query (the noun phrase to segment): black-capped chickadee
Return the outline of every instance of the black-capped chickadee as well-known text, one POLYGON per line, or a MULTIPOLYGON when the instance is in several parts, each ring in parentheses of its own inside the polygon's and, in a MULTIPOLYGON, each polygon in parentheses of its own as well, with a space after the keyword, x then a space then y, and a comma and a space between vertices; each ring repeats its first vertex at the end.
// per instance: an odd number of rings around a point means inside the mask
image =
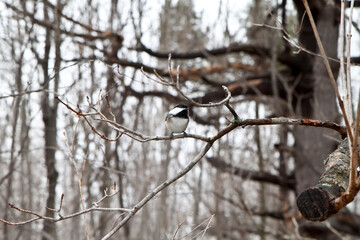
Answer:
POLYGON ((187 135, 185 131, 188 125, 189 121, 189 111, 188 106, 187 106, 183 104, 180 104, 175 106, 172 110, 170 110, 165 119, 166 125, 169 131, 171 132, 170 137, 171 138, 173 137, 173 133, 184 133, 184 135, 187 135))

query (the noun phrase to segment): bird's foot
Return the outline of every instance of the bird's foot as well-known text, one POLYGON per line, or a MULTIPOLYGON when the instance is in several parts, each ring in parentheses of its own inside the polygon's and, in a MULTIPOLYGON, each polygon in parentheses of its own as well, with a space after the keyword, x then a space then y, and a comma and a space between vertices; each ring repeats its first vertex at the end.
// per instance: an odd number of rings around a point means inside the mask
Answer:
POLYGON ((188 135, 184 130, 183 134, 184 136, 188 136, 188 135))
POLYGON ((169 137, 171 140, 173 137, 173 133, 171 133, 169 137))

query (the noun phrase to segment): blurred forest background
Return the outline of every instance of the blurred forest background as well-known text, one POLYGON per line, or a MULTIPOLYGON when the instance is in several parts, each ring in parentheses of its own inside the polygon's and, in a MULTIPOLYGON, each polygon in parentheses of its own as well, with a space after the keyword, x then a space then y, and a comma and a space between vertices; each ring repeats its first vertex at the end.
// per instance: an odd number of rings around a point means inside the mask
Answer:
MULTIPOLYGON (((96 135, 83 119, 78 118, 54 97, 58 97, 75 109, 79 105, 84 112, 91 111, 88 101, 94 105, 98 100, 106 113, 104 97, 108 97, 117 122, 150 136, 168 136, 164 121, 167 111, 180 102, 189 104, 191 120, 187 132, 207 136, 211 136, 225 127, 233 117, 225 107, 200 108, 188 102, 173 89, 146 78, 141 69, 152 77, 154 68, 160 76, 168 79, 168 54, 172 52, 172 63, 175 69, 180 64, 180 81, 182 91, 195 101, 205 103, 221 101, 225 96, 221 85, 227 86, 232 94, 230 103, 242 119, 279 116, 325 120, 342 123, 335 97, 322 59, 316 55, 318 51, 312 30, 301 0, 251 1, 220 0, 216 1, 171 0, 157 1, 135 0, 86 0, 80 1, 52 0, 0 0, 0 130, 0 218, 16 223, 28 220, 35 216, 10 208, 9 204, 54 218, 78 212, 91 207, 104 196, 106 188, 107 194, 118 193, 100 202, 98 206, 110 208, 131 208, 158 185, 179 172, 198 154, 205 143, 192 138, 140 143, 123 135, 116 141, 107 141, 96 135), (64 193, 60 214, 52 210, 58 208, 64 193)), ((303 220, 297 209, 296 196, 306 188, 315 185, 324 168, 323 161, 336 147, 341 137, 334 131, 302 126, 249 126, 230 132, 215 143, 205 157, 187 174, 156 196, 114 235, 113 239, 310 239, 360 239, 360 212, 358 200, 325 222, 315 223, 303 220)), ((0 223, 0 239, 101 239, 126 214, 115 211, 93 211, 83 215, 56 222, 41 220, 16 226, 0 223)), ((335 0, 308 1, 327 55, 335 60, 330 62, 336 77, 339 71, 338 54, 338 42, 340 18, 340 1, 335 0)), ((354 91, 356 97, 359 87, 359 32, 360 17, 357 3, 354 10, 352 62, 354 91)), ((118 134, 106 125, 93 119, 92 123, 101 134, 114 139, 118 134)))

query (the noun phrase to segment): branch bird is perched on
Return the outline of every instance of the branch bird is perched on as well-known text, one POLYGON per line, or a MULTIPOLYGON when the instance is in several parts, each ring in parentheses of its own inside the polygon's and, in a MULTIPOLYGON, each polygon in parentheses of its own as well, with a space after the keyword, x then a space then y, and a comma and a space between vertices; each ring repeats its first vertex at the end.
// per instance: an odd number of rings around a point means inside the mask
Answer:
POLYGON ((189 111, 188 106, 187 106, 183 104, 180 104, 175 106, 172 110, 170 110, 165 119, 166 125, 168 129, 171 133, 169 138, 172 138, 174 133, 184 133, 184 135, 187 135, 185 131, 188 125, 189 121, 189 111))

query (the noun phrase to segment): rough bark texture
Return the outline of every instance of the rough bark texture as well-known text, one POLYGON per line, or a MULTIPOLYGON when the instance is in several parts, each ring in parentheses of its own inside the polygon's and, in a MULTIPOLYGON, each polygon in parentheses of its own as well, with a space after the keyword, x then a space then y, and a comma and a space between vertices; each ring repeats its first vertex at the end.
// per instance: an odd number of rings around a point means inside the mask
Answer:
POLYGON ((298 196, 297 203, 299 210, 304 218, 311 221, 324 221, 337 212, 334 208, 334 200, 342 194, 347 188, 349 180, 349 172, 350 154, 347 139, 344 139, 335 151, 329 155, 325 162, 325 171, 320 178, 316 186, 307 189, 298 196))

